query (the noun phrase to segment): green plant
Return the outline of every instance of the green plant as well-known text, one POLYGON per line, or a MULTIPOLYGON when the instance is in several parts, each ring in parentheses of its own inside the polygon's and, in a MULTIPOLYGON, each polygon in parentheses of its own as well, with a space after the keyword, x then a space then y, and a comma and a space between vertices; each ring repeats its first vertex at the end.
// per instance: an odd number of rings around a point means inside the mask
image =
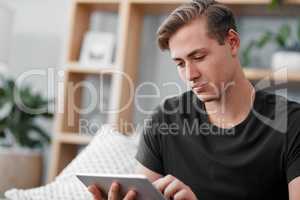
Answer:
POLYGON ((271 1, 269 5, 269 9, 273 10, 274 9, 278 7, 279 7, 279 6, 282 2, 282 0, 271 0, 271 1))
POLYGON ((272 32, 268 30, 263 33, 259 38, 255 40, 255 39, 251 40, 246 46, 242 52, 242 65, 244 66, 248 66, 251 62, 251 52, 252 52, 254 48, 259 49, 263 48, 264 46, 273 41, 277 46, 279 50, 294 51, 300 51, 300 21, 299 19, 298 23, 295 40, 292 40, 291 34, 292 34, 290 25, 286 24, 284 24, 279 28, 278 32, 272 32))
POLYGON ((2 140, 2 145, 8 146, 17 145, 24 147, 33 148, 39 148, 46 144, 50 142, 50 138, 45 130, 40 126, 36 123, 36 119, 43 117, 48 118, 52 118, 53 114, 47 111, 48 106, 50 102, 49 100, 44 98, 41 94, 33 92, 32 88, 30 86, 18 87, 13 79, 5 78, 0 75, 0 140, 2 140), (15 144, 8 143, 4 143, 3 141, 7 141, 8 138, 13 138, 15 144), (28 109, 35 110, 39 110, 39 112, 28 112, 28 109))

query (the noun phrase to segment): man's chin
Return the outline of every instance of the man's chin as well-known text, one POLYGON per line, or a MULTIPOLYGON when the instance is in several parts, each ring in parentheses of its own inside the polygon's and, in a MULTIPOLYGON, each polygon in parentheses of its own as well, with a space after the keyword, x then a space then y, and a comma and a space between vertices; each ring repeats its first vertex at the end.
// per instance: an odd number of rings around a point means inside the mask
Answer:
POLYGON ((219 98, 216 94, 202 93, 198 94, 195 95, 201 100, 201 101, 205 103, 206 102, 210 102, 218 100, 219 98))

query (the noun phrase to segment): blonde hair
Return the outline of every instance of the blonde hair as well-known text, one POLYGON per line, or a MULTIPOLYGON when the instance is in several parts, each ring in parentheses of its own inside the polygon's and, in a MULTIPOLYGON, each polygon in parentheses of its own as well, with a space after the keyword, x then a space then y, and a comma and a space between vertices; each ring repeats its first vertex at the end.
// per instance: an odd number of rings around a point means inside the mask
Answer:
POLYGON ((218 41, 220 45, 223 45, 228 32, 231 28, 237 32, 236 24, 233 13, 228 7, 213 0, 193 0, 190 2, 182 5, 173 11, 164 21, 158 29, 157 34, 157 41, 158 45, 161 50, 169 50, 169 40, 175 32, 184 26, 190 23, 194 20, 203 16, 205 17, 207 21, 208 35, 218 41))

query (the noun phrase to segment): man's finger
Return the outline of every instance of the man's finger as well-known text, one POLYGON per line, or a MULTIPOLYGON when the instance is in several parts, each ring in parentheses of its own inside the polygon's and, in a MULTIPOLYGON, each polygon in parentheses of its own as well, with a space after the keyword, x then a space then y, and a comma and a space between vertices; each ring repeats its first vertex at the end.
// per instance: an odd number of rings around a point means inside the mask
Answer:
POLYGON ((90 185, 88 188, 89 192, 91 192, 93 196, 94 200, 102 200, 102 197, 100 189, 95 185, 90 185))
POLYGON ((136 199, 137 194, 136 193, 135 191, 131 190, 126 194, 126 195, 123 200, 132 200, 136 199))
POLYGON ((163 193, 166 198, 169 199, 169 198, 174 196, 181 188, 182 186, 181 182, 180 182, 176 179, 172 181, 165 189, 163 193))
POLYGON ((113 182, 110 188, 108 196, 108 200, 115 200, 119 199, 119 194, 120 196, 119 191, 120 193, 120 187, 118 183, 114 182, 114 184, 113 182))
POLYGON ((177 200, 184 200, 186 197, 188 193, 186 189, 182 189, 184 190, 181 190, 175 194, 174 198, 172 199, 177 200))
POLYGON ((176 178, 172 177, 174 176, 168 175, 164 177, 159 179, 154 182, 153 183, 153 184, 157 189, 163 193, 163 192, 168 185, 176 178))

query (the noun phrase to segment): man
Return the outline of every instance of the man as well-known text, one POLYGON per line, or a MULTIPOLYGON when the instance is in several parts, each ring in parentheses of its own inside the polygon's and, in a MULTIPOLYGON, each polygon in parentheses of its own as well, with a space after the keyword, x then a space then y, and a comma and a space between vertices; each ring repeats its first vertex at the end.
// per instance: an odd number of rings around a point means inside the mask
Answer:
MULTIPOLYGON (((300 200, 300 105, 281 97, 261 91, 256 91, 249 81, 244 76, 238 56, 240 41, 232 12, 225 6, 212 0, 195 0, 178 8, 170 14, 158 30, 158 44, 162 50, 169 50, 172 58, 175 62, 180 76, 192 89, 182 95, 168 99, 159 106, 155 111, 141 136, 139 149, 136 157, 139 162, 136 172, 146 175, 156 188, 160 190, 167 199, 186 200, 205 199, 203 200, 280 199, 300 200), (284 105, 286 105, 286 115, 284 115, 284 105), (287 129, 281 131, 285 124, 287 129)), ((109 199, 118 199, 118 191, 121 186, 114 182, 109 193, 109 199)), ((90 189, 96 199, 101 199, 101 192, 94 185, 90 189)), ((123 199, 135 199, 137 191, 130 191, 123 199)))

